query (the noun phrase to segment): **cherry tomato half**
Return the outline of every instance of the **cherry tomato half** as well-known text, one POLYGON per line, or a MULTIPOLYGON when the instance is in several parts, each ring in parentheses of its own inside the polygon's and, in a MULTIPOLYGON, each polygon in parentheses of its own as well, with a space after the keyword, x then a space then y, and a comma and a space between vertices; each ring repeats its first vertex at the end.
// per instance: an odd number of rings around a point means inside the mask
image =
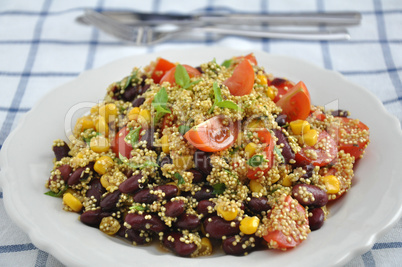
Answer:
POLYGON ((278 106, 282 108, 282 113, 287 115, 287 121, 291 121, 299 119, 304 120, 308 117, 310 113, 311 103, 310 96, 305 84, 300 81, 285 94, 280 99, 276 104, 278 106))
POLYGON ((125 140, 125 138, 130 131, 129 130, 126 125, 124 128, 123 128, 116 134, 114 139, 111 144, 112 151, 116 154, 116 157, 119 157, 120 154, 125 157, 127 158, 131 158, 131 151, 133 150, 132 146, 128 144, 125 140))
POLYGON ((259 168, 261 167, 252 168, 250 167, 247 173, 247 177, 250 179, 256 179, 260 177, 261 177, 261 172, 266 173, 270 170, 273 165, 274 157, 274 148, 275 144, 270 132, 266 129, 261 129, 256 131, 261 142, 267 145, 264 149, 265 157, 269 160, 268 163, 268 167, 264 169, 259 168))
POLYGON ((278 91, 274 99, 273 100, 275 103, 279 101, 279 99, 289 91, 295 84, 292 82, 286 79, 280 78, 274 78, 273 80, 268 82, 269 87, 270 86, 274 86, 278 91))
POLYGON ((160 81, 167 71, 175 67, 175 64, 163 58, 159 58, 151 75, 151 77, 154 81, 154 83, 159 83, 160 81))
POLYGON ((253 88, 255 75, 254 70, 249 60, 243 60, 236 66, 231 77, 230 77, 222 83, 227 86, 231 94, 235 96, 241 96, 250 94, 253 88))
MULTIPOLYGON (((165 73, 165 74, 161 79, 159 83, 161 84, 164 82, 168 82, 172 85, 176 85, 175 76, 176 67, 173 67, 165 73)), ((201 73, 195 68, 185 64, 183 64, 183 66, 186 70, 190 78, 197 77, 201 76, 201 73)))

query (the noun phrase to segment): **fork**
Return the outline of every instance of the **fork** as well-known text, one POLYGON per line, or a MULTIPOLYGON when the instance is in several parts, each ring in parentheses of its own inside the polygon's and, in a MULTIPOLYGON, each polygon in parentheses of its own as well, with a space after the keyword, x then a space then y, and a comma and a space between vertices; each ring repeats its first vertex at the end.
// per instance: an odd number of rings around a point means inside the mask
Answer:
POLYGON ((223 35, 235 35, 247 37, 262 38, 288 39, 299 40, 346 40, 351 38, 346 29, 321 30, 315 31, 268 31, 248 30, 214 26, 193 27, 187 26, 180 26, 173 29, 166 29, 165 27, 155 26, 135 26, 124 24, 118 21, 93 10, 87 10, 84 15, 86 21, 87 21, 104 32, 109 34, 119 39, 133 44, 138 46, 151 45, 159 43, 172 38, 180 34, 189 32, 206 33, 213 33, 223 35))

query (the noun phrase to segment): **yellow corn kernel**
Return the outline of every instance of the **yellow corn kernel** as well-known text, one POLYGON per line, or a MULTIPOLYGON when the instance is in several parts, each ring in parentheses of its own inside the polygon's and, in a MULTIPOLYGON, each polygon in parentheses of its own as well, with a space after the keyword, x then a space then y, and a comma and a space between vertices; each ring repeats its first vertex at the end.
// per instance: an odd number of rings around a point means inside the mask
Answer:
POLYGON ((104 217, 101 221, 100 226, 99 224, 99 229, 103 232, 109 235, 113 235, 117 233, 120 228, 120 224, 119 221, 111 216, 107 216, 109 217, 104 217))
POLYGON ((133 110, 132 108, 128 114, 128 119, 131 120, 137 120, 140 112, 140 109, 138 107, 134 107, 133 110))
POLYGON ((259 83, 258 84, 262 85, 266 85, 268 84, 266 76, 262 74, 258 74, 257 77, 257 78, 259 81, 259 83))
POLYGON ((102 186, 106 189, 110 186, 109 179, 109 175, 107 174, 105 174, 101 176, 100 181, 102 186))
POLYGON ((243 218, 240 223, 240 231, 248 235, 253 234, 256 232, 259 225, 260 220, 259 219, 257 216, 250 217, 246 216, 248 217, 243 218))
POLYGON ((108 135, 109 128, 107 123, 104 117, 100 116, 95 122, 95 125, 96 131, 106 136, 108 135))
POLYGON ((95 137, 93 137, 90 142, 90 146, 91 150, 97 153, 107 152, 109 150, 110 146, 109 142, 107 138, 101 135, 95 137))
POLYGON ((266 94, 271 100, 274 100, 276 96, 276 90, 272 87, 268 87, 266 94))
POLYGON ((165 135, 163 137, 162 135, 161 141, 162 151, 167 154, 169 154, 170 151, 169 146, 169 142, 168 137, 169 136, 165 135))
POLYGON ((230 221, 234 220, 237 216, 238 212, 238 208, 236 207, 229 207, 224 204, 226 203, 222 203, 217 206, 217 213, 223 217, 226 221, 230 221))
POLYGON ((81 211, 81 210, 83 206, 80 200, 74 196, 70 193, 65 193, 63 196, 63 202, 74 211, 77 212, 81 211))
POLYGON ((251 191, 257 193, 262 191, 264 187, 259 182, 255 180, 250 180, 249 186, 251 191))
POLYGON ((139 114, 139 119, 143 120, 148 124, 150 124, 152 119, 152 118, 151 114, 149 110, 141 110, 139 114))
POLYGON ((108 156, 103 156, 99 158, 98 158, 95 163, 94 165, 94 169, 97 173, 102 174, 102 175, 106 173, 108 169, 112 167, 114 163, 113 159, 112 159, 108 156))
POLYGON ((80 153, 77 153, 76 157, 82 159, 84 158, 84 156, 82 152, 78 152, 80 153))
POLYGON ((86 117, 79 118, 76 123, 75 128, 75 132, 79 133, 87 129, 95 129, 95 125, 93 121, 89 116, 84 116, 86 117))
POLYGON ((305 133, 304 133, 302 137, 303 143, 309 146, 313 146, 317 143, 318 139, 318 132, 314 129, 310 129, 310 130, 305 133))
POLYGON ((173 163, 176 167, 180 169, 185 170, 192 168, 193 163, 193 159, 192 156, 183 156, 173 159, 173 163))
POLYGON ((251 121, 247 126, 248 130, 256 130, 263 127, 263 121, 259 119, 255 119, 251 121))
POLYGON ((323 181, 327 190, 327 193, 330 194, 335 194, 339 192, 340 190, 340 183, 337 177, 333 175, 329 175, 321 178, 323 181))
POLYGON ((307 121, 303 120, 296 120, 289 123, 291 130, 292 128, 293 133, 297 135, 305 133, 310 130, 310 125, 307 121))
POLYGON ((199 252, 201 253, 199 254, 206 255, 210 255, 212 252, 213 248, 211 242, 207 237, 203 237, 201 240, 201 248, 199 252))
POLYGON ((246 145, 245 150, 246 156, 250 158, 251 157, 256 153, 257 146, 258 145, 252 142, 251 142, 246 145))
POLYGON ((108 124, 110 121, 114 121, 117 115, 118 114, 116 105, 112 103, 108 103, 110 104, 102 105, 99 109, 99 115, 105 118, 105 120, 108 124))
POLYGON ((283 179, 282 181, 282 185, 288 187, 292 186, 292 182, 289 176, 287 174, 283 179))

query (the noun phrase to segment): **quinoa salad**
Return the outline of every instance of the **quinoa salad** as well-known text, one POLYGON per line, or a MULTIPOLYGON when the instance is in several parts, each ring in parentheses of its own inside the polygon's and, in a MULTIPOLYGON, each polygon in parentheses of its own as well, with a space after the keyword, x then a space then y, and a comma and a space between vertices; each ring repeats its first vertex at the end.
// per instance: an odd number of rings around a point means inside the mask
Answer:
POLYGON ((363 156, 369 141, 369 128, 346 110, 327 110, 311 103, 308 84, 274 76, 258 64, 253 54, 231 58, 219 63, 214 59, 195 67, 159 58, 142 68, 135 67, 129 75, 109 85, 104 100, 93 106, 88 114, 78 119, 69 140, 55 140, 52 148, 55 156, 53 169, 45 185, 49 191, 44 194, 62 199, 62 207, 65 211, 77 213, 82 224, 97 228, 105 234, 126 240, 135 245, 144 245, 152 242, 179 256, 186 257, 208 256, 219 250, 231 255, 247 255, 256 250, 273 249, 285 250, 294 248, 309 238, 309 232, 320 229, 330 215, 327 205, 341 197, 351 188, 354 166, 363 156))

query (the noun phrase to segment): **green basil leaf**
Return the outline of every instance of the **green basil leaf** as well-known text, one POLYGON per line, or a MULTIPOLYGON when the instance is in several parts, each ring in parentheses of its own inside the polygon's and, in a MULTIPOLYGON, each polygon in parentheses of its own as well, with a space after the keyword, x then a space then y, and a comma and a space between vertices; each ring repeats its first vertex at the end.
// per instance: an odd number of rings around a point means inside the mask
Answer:
POLYGON ((275 153, 279 155, 278 156, 281 158, 281 162, 285 163, 285 160, 281 152, 277 146, 275 144, 274 149, 275 153))
POLYGON ((212 195, 213 194, 218 195, 222 194, 225 190, 226 189, 226 185, 223 183, 220 183, 212 185, 213 189, 212 195))
POLYGON ((62 196, 63 196, 63 195, 66 191, 68 188, 68 186, 65 186, 63 190, 61 190, 57 193, 54 192, 50 190, 49 191, 44 193, 44 194, 52 197, 56 197, 58 198, 62 196))
POLYGON ((179 132, 181 135, 185 135, 185 133, 191 129, 191 127, 187 125, 180 125, 178 128, 179 132))
POLYGON ((178 185, 185 184, 185 180, 184 179, 180 174, 176 172, 175 174, 174 172, 174 176, 178 181, 178 185))
POLYGON ((176 84, 182 87, 183 87, 189 84, 190 83, 190 79, 189 75, 186 70, 185 67, 180 64, 179 63, 176 67, 175 74, 175 80, 176 84))
POLYGON ((181 86, 185 89, 187 89, 191 86, 197 84, 202 80, 200 79, 195 81, 194 81, 183 86, 181 86))
POLYGON ((141 205, 134 205, 130 207, 130 210, 145 211, 146 209, 146 207, 144 207, 141 205))
POLYGON ((166 90, 163 86, 156 95, 155 93, 155 95, 154 98, 151 104, 154 108, 156 111, 155 120, 154 118, 154 123, 156 123, 166 114, 171 113, 171 110, 167 107, 168 97, 166 90))
POLYGON ((134 80, 137 78, 138 70, 138 68, 133 74, 127 77, 126 83, 123 89, 123 90, 127 88, 132 82, 134 80))
POLYGON ((218 102, 222 101, 221 91, 220 88, 216 82, 214 82, 213 84, 214 98, 215 96, 214 101, 214 102, 212 106, 209 111, 209 114, 213 112, 214 108, 218 102))
POLYGON ((221 108, 227 108, 232 109, 238 111, 240 111, 241 113, 242 110, 238 105, 231 101, 227 100, 225 101, 223 101, 216 103, 216 107, 217 106, 221 108))
POLYGON ((135 129, 130 131, 124 139, 126 143, 130 144, 132 146, 138 142, 139 141, 139 137, 140 131, 142 127, 140 126, 135 129))
POLYGON ((252 167, 257 167, 264 163, 265 162, 267 162, 262 155, 254 155, 254 156, 250 158, 247 162, 248 165, 252 167))
POLYGON ((220 65, 225 67, 227 68, 230 67, 232 63, 232 59, 227 59, 229 60, 226 60, 220 65))

